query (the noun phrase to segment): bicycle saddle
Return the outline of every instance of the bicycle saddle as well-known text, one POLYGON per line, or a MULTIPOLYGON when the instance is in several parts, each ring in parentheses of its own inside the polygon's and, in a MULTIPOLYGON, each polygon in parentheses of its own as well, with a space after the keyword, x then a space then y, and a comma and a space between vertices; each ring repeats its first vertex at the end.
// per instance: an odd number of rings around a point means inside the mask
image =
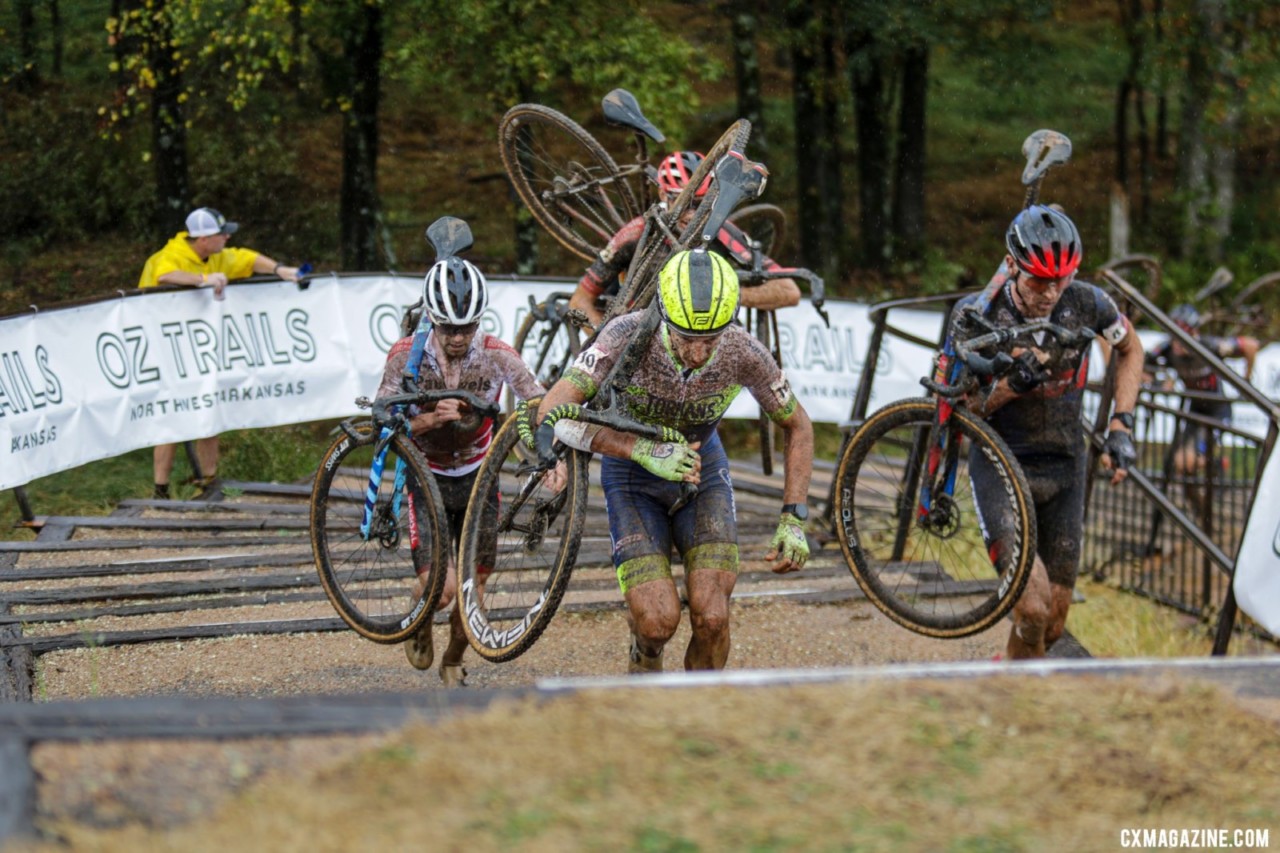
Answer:
POLYGON ((602 107, 605 118, 610 124, 626 127, 644 134, 658 143, 665 142, 666 137, 660 130, 645 118, 635 97, 629 91, 619 88, 608 93, 602 100, 602 107))

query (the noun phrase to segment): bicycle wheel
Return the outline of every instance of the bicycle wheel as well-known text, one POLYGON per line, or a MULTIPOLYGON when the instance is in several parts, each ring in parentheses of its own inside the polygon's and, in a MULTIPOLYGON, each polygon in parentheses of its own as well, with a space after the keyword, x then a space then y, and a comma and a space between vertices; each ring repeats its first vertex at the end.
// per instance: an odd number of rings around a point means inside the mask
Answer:
POLYGON ((554 109, 535 104, 520 104, 508 110, 499 126, 500 157, 516 191, 537 220, 560 244, 587 261, 593 261, 621 226, 639 214, 633 192, 612 157, 585 129, 554 109))
POLYGON ((774 205, 761 203, 741 208, 730 215, 728 221, 744 231, 760 245, 763 254, 770 257, 784 245, 786 234, 786 217, 783 210, 774 205))
POLYGON ((514 418, 509 418, 498 432, 477 477, 463 525, 458 577, 465 632, 472 647, 484 658, 497 662, 511 660, 528 650, 548 626, 562 598, 576 560, 585 518, 589 454, 566 449, 563 457, 568 469, 568 484, 557 494, 545 486, 546 472, 528 473, 522 469, 530 454, 520 442, 514 418))
POLYGON ((671 223, 677 239, 674 245, 659 233, 651 234, 646 246, 638 248, 625 277, 625 286, 613 300, 603 322, 621 314, 647 306, 656 288, 657 275, 661 267, 672 254, 700 242, 700 232, 711 212, 712 204, 699 204, 695 191, 713 170, 716 163, 730 150, 744 150, 750 135, 751 122, 740 118, 719 139, 692 174, 688 182, 663 216, 666 222, 671 223), (696 204, 696 209, 691 219, 683 226, 677 225, 688 210, 696 204))
MULTIPOLYGON (((760 409, 757 419, 757 428, 760 445, 762 472, 765 476, 771 476, 773 472, 773 458, 776 447, 774 437, 773 422, 764 410, 760 409)), ((765 311, 755 310, 754 315, 754 328, 757 339, 773 354, 775 362, 781 367, 780 353, 775 343, 774 329, 776 324, 776 316, 773 311, 765 311)))
POLYGON ((1002 439, 987 425, 963 409, 952 412, 950 445, 955 477, 953 487, 933 496, 930 512, 920 511, 922 469, 936 412, 936 402, 920 398, 893 402, 871 415, 849 442, 835 474, 839 485, 835 500, 836 534, 859 586, 876 606, 897 623, 917 633, 940 638, 957 638, 985 630, 1006 615, 1023 592, 1033 566, 1036 541, 1034 512, 1025 475, 1002 439), (1001 542, 994 566, 984 539, 969 469, 970 451, 981 453, 994 468, 1008 497, 1014 532, 1011 541, 1001 542))
POLYGON ((368 537, 360 532, 377 437, 369 422, 356 426, 354 436, 344 433, 338 436, 325 453, 315 479, 310 502, 310 532, 317 571, 328 598, 344 621, 363 636, 380 643, 396 643, 408 637, 432 614, 444 588, 449 551, 449 539, 438 488, 423 456, 407 437, 398 433, 389 441, 368 537), (427 577, 423 594, 414 598, 413 592, 419 573, 427 577), (402 488, 396 489, 398 467, 401 471, 402 488))
MULTIPOLYGON (((562 376, 565 369, 579 353, 581 346, 581 337, 578 329, 556 315, 548 313, 548 303, 543 303, 523 318, 514 341, 514 347, 521 355, 543 387, 548 389, 562 376)), ((567 300, 560 307, 567 307, 567 300)))

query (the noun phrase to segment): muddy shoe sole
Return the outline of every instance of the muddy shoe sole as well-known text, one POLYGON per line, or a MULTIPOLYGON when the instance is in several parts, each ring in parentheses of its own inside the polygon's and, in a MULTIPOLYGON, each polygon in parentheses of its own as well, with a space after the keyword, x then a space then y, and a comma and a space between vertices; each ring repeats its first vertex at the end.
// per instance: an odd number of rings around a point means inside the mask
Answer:
POLYGON ((429 618, 404 644, 407 660, 415 668, 419 670, 429 670, 434 658, 434 651, 431 630, 432 624, 429 618))

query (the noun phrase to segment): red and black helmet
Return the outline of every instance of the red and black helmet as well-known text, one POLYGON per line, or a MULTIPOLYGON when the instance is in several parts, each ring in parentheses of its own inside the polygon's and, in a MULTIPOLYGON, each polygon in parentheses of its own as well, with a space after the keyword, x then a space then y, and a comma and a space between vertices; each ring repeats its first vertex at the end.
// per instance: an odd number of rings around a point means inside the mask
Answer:
POLYGON ((1079 232, 1072 220, 1064 213, 1047 206, 1032 205, 1017 215, 1006 232, 1006 244, 1008 251, 1020 269, 1036 278, 1055 279, 1064 277, 1076 271, 1082 259, 1082 250, 1079 232))
MULTIPOLYGON (((688 183, 692 175, 704 158, 701 153, 690 151, 681 151, 672 153, 663 159, 657 168, 656 181, 661 190, 670 195, 678 194, 688 183)), ((696 197, 704 196, 711 183, 711 174, 709 173, 695 192, 696 197)))
POLYGON ((1175 323, 1186 331, 1192 333, 1198 331, 1203 320, 1200 313, 1192 304, 1182 303, 1171 309, 1168 316, 1175 323))

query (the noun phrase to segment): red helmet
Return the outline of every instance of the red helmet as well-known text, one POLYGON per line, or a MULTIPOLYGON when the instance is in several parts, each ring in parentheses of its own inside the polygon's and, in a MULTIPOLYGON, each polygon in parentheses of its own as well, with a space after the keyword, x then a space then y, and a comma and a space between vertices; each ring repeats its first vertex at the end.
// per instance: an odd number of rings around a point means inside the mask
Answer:
MULTIPOLYGON (((681 151, 672 153, 663 159, 657 169, 656 182, 662 191, 671 195, 678 194, 688 183, 692 175, 704 158, 700 152, 681 151)), ((712 175, 708 174, 695 193, 698 198, 704 196, 710 185, 712 175)))
POLYGON ((1019 268, 1036 278, 1055 279, 1064 277, 1078 270, 1082 257, 1082 250, 1079 232, 1070 218, 1060 211, 1041 205, 1032 205, 1018 214, 1008 228, 1006 235, 1006 246, 1019 268))

